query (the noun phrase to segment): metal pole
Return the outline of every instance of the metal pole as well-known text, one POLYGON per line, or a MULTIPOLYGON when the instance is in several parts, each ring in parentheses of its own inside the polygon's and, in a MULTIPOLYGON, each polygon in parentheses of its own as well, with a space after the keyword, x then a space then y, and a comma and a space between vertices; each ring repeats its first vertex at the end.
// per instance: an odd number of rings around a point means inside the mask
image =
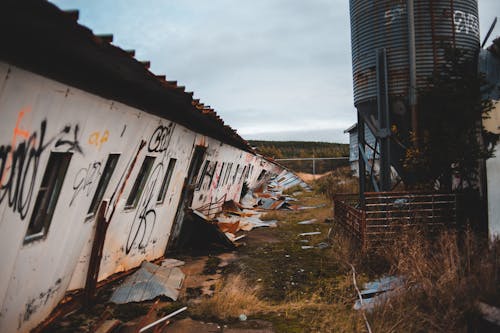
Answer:
POLYGON ((418 147, 419 135, 418 116, 418 112, 416 107, 417 103, 416 64, 415 32, 414 15, 414 0, 407 0, 408 31, 408 43, 409 65, 409 78, 410 82, 409 93, 409 106, 411 113, 411 121, 414 147, 418 147))
MULTIPOLYGON (((385 47, 376 51, 377 66, 376 67, 377 89, 378 124, 379 126, 377 136, 380 140, 380 189, 383 191, 389 191, 391 188, 391 180, 390 176, 391 170, 390 141, 390 132, 389 105, 388 88, 387 65, 387 56, 385 47)), ((375 161, 375 151, 373 157, 375 161)))
POLYGON ((364 160, 362 157, 361 146, 364 147, 365 141, 365 126, 363 117, 358 112, 357 114, 358 122, 357 120, 358 134, 358 160, 359 182, 359 189, 360 207, 363 211, 365 207, 366 178, 366 165, 364 160))
POLYGON ((312 163, 313 173, 313 179, 315 179, 315 158, 313 153, 312 163))

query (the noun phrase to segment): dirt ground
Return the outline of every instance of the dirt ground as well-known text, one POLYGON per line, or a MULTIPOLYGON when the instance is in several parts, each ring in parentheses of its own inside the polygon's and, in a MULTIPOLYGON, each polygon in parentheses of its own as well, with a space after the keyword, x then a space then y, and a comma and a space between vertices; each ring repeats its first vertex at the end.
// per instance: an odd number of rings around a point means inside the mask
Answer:
POLYGON ((308 331, 307 320, 285 309, 287 305, 302 299, 310 299, 309 295, 317 291, 319 281, 335 284, 338 277, 338 267, 327 259, 332 248, 328 238, 331 226, 328 222, 332 214, 331 205, 326 199, 313 193, 304 193, 299 196, 299 205, 319 207, 298 211, 270 211, 263 215, 263 219, 278 220, 278 228, 257 228, 247 233, 235 250, 212 252, 208 251, 203 255, 181 255, 175 258, 185 262, 181 269, 186 275, 179 299, 175 302, 162 298, 152 301, 119 305, 108 303, 109 296, 119 281, 99 291, 97 304, 89 310, 80 310, 60 319, 49 327, 45 332, 136 332, 142 327, 178 309, 187 306, 187 310, 148 332, 175 332, 192 333, 211 332, 238 333, 299 332, 308 331), (223 286, 228 276, 240 275, 252 288, 258 289, 258 298, 266 304, 263 308, 232 316, 218 313, 206 305, 223 286), (314 219, 310 224, 299 224, 298 222, 314 219), (314 232, 317 234, 300 236, 300 233, 314 232), (105 330, 106 326, 113 326, 113 322, 117 328, 105 330))

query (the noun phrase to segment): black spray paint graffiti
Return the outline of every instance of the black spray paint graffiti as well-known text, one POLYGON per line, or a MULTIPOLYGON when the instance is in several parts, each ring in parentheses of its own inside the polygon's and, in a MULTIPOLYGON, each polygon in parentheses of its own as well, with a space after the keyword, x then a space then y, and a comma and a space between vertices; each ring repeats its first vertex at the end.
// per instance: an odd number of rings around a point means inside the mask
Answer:
POLYGON ((173 129, 173 123, 169 124, 171 125, 165 126, 158 126, 149 140, 148 147, 148 152, 162 152, 167 150, 170 140, 173 129))
POLYGON ((88 167, 82 168, 78 171, 74 179, 73 183, 73 187, 74 193, 71 200, 69 205, 71 206, 76 198, 80 192, 84 192, 87 197, 90 195, 92 186, 99 178, 101 174, 101 167, 102 163, 99 161, 89 163, 88 167))
MULTIPOLYGON (((77 124, 73 129, 74 133, 73 139, 68 139, 64 137, 71 132, 72 127, 68 125, 61 130, 58 134, 46 142, 45 139, 47 120, 42 120, 39 132, 34 132, 16 146, 12 145, 0 145, 0 205, 6 198, 8 201, 8 205, 14 212, 18 212, 22 220, 26 217, 31 203, 39 165, 40 157, 46 148, 56 141, 56 146, 61 147, 67 146, 67 151, 75 150, 82 153, 77 138, 78 128, 77 124)), ((14 133, 13 142, 15 143, 16 130, 18 129, 17 124, 14 133)))
POLYGON ((37 312, 40 307, 46 305, 49 300, 59 292, 61 285, 62 280, 60 278, 55 281, 55 283, 44 292, 42 292, 35 297, 31 298, 25 305, 24 313, 20 315, 18 322, 18 331, 24 322, 28 321, 35 312, 37 312))
POLYGON ((156 217, 156 213, 154 209, 156 188, 159 186, 163 172, 163 163, 159 163, 152 171, 149 181, 145 187, 140 199, 128 237, 125 251, 127 255, 135 245, 140 249, 142 249, 146 247, 151 237, 154 228, 156 217))

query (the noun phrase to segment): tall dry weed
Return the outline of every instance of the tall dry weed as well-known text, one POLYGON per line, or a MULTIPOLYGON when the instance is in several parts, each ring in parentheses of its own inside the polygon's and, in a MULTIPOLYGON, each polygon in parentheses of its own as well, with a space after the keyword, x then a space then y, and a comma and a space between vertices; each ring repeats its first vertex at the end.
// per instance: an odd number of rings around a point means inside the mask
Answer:
POLYGON ((431 239, 423 233, 418 231, 405 234, 385 252, 386 258, 392 265, 392 273, 402 277, 405 282, 405 289, 396 297, 392 297, 374 311, 370 316, 374 331, 387 332, 464 332, 478 320, 476 305, 477 301, 498 298, 498 265, 497 242, 489 246, 469 232, 462 233, 446 231, 431 239))
POLYGON ((247 281, 240 275, 230 275, 226 280, 217 284, 213 297, 204 300, 194 308, 193 312, 199 315, 210 317, 214 317, 222 319, 237 318, 240 314, 251 315, 264 312, 268 310, 268 304, 258 298, 258 287, 249 285, 247 281))

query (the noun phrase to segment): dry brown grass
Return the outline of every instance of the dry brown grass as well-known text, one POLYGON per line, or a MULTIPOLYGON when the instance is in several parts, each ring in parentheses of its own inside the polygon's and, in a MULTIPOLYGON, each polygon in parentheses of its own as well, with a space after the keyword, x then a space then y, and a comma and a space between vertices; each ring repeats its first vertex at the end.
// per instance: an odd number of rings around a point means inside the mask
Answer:
POLYGON ((192 310, 193 313, 209 317, 214 317, 222 319, 237 318, 240 314, 251 315, 258 313, 266 312, 270 306, 267 303, 259 299, 257 286, 250 286, 244 278, 240 275, 230 275, 224 282, 220 282, 216 286, 215 292, 213 297, 205 299, 192 310))
POLYGON ((313 186, 317 192, 327 195, 329 198, 333 198, 334 195, 344 193, 357 193, 359 189, 358 178, 353 176, 350 167, 343 167, 332 171, 332 173, 313 182, 313 186))
POLYGON ((392 264, 392 273, 405 278, 405 292, 388 300, 369 316, 375 332, 466 332, 469 327, 476 327, 479 319, 475 305, 478 300, 489 301, 496 299, 498 303, 499 269, 498 242, 487 246, 484 239, 479 239, 468 231, 462 235, 457 232, 446 231, 434 239, 425 238, 419 231, 405 235, 384 253, 392 264))

